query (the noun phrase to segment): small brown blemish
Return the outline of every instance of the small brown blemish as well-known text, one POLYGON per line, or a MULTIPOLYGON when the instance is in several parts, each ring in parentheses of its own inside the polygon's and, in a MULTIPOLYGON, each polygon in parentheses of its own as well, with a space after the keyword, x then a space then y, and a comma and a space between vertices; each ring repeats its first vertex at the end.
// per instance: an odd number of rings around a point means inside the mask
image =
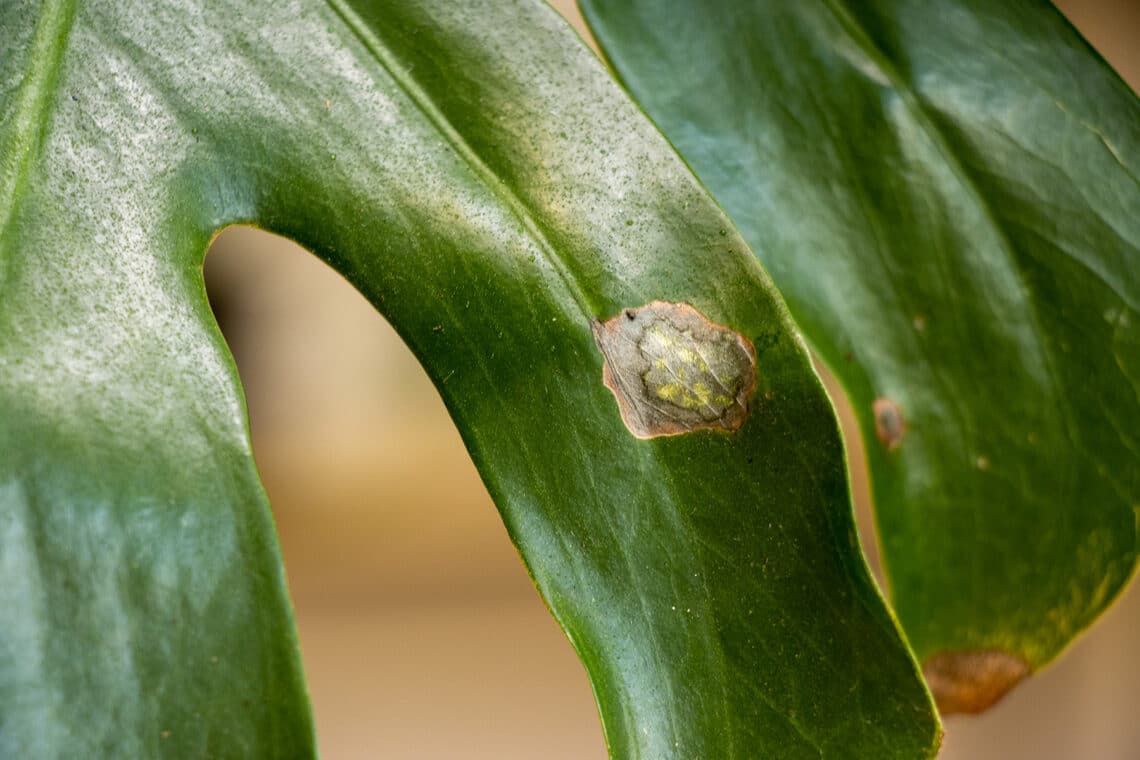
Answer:
POLYGON ((983 455, 979 455, 975 461, 976 468, 982 471, 988 471, 990 467, 990 462, 989 458, 983 455))
POLYGON ((904 420, 901 411, 895 402, 886 398, 879 398, 874 400, 872 407, 877 438, 888 451, 896 449, 900 445, 906 429, 904 420))
POLYGON ((623 309, 616 317, 592 325, 595 341, 604 358, 603 381, 617 401, 623 422, 634 436, 645 439, 708 429, 737 430, 748 415, 748 401, 756 386, 756 353, 746 337, 727 327, 712 322, 689 304, 655 301, 641 307, 623 309))
POLYGON ((929 657, 923 665, 923 675, 942 715, 961 713, 978 714, 988 709, 1030 674, 1030 666, 1023 658, 998 650, 974 650, 970 651, 944 651, 929 657))

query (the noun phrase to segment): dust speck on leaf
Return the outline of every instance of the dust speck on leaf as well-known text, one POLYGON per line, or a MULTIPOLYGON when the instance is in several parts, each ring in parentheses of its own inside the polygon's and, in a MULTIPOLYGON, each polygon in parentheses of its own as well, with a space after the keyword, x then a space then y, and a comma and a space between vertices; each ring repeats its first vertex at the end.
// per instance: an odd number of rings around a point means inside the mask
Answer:
POLYGON ((942 715, 960 713, 978 714, 988 709, 1030 674, 1030 665, 1023 658, 995 649, 961 651, 943 651, 928 658, 923 665, 923 675, 942 715))
POLYGON ((901 411, 895 402, 886 398, 877 398, 872 405, 876 434, 879 440, 887 450, 894 450, 900 445, 905 432, 905 423, 901 411))
POLYGON ((730 328, 713 323, 689 304, 654 301, 639 308, 627 308, 605 322, 595 321, 592 326, 595 341, 604 358, 603 381, 617 401, 623 422, 634 436, 645 439, 706 429, 737 430, 748 416, 748 401, 756 385, 756 352, 747 338, 730 328))

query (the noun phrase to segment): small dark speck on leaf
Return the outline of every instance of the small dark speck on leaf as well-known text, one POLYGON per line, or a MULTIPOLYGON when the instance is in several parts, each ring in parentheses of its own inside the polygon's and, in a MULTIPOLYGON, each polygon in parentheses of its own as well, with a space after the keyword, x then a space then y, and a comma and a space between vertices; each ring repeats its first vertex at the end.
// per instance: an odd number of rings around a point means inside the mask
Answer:
POLYGON ((758 357, 762 356, 765 352, 776 345, 779 341, 779 333, 774 331, 753 336, 752 341, 758 357))
POLYGON ((880 442, 888 451, 896 449, 900 445, 905 432, 905 423, 901 411, 895 402, 886 398, 878 398, 872 404, 876 434, 880 442))

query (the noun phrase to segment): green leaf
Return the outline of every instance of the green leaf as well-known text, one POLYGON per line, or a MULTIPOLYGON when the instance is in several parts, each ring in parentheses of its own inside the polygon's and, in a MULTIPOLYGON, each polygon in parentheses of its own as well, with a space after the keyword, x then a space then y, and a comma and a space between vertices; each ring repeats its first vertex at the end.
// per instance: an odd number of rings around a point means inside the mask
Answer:
POLYGON ((1140 489, 1140 113, 1136 97, 1045 2, 877 0, 873 2, 585 0, 586 16, 622 79, 728 210, 785 295, 799 325, 851 395, 868 447, 880 539, 896 611, 944 710, 981 710, 1030 671, 1049 661, 1111 602, 1135 571, 1140 489))
POLYGON ((200 267, 210 239, 228 224, 253 224, 296 239, 339 270, 397 327, 439 388, 542 594, 580 655, 593 683, 613 757, 917 757, 932 754, 939 730, 913 661, 868 574, 855 538, 837 422, 784 306, 736 231, 652 126, 550 8, 530 2, 76 2, 0 5, 5 44, 0 68, 0 749, 3 757, 298 757, 312 755, 312 729, 271 517, 253 465, 238 378, 205 300, 200 267), (673 435, 638 438, 623 424, 619 398, 680 421, 673 435), (637 321, 642 331, 613 330, 654 351, 607 348, 602 336, 613 319, 637 321), (677 388, 663 375, 639 384, 634 363, 677 374, 677 388))

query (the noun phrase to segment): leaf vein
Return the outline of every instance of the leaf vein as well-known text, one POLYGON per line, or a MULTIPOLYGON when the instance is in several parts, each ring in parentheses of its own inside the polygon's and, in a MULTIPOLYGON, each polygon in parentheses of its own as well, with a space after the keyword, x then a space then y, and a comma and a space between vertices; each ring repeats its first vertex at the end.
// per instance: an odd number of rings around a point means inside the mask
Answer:
POLYGON ((403 68, 378 37, 343 0, 324 0, 327 4, 420 111, 490 192, 497 196, 512 213, 536 244, 582 312, 589 317, 594 317, 599 310, 579 284, 570 267, 544 233, 528 207, 517 195, 507 190, 499 177, 483 160, 425 91, 410 74, 410 68, 403 68))

